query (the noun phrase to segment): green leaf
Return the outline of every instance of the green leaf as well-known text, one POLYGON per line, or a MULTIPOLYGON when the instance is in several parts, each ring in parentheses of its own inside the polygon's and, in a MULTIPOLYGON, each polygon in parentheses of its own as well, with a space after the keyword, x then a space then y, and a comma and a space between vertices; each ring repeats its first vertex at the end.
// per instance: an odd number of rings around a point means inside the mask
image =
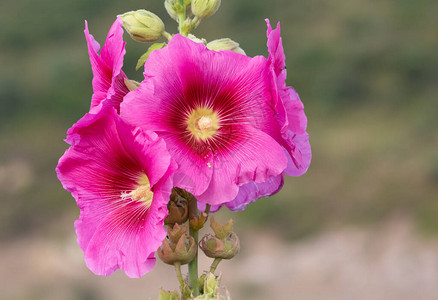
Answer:
POLYGON ((166 46, 166 43, 155 43, 148 48, 147 52, 144 53, 139 59, 136 66, 136 70, 137 70, 144 65, 150 54, 155 50, 160 49, 166 46))

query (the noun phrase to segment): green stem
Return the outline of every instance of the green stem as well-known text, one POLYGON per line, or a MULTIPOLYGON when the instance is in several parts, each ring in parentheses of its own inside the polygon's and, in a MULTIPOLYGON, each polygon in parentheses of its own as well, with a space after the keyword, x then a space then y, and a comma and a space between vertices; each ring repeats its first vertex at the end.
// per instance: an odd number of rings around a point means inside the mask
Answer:
MULTIPOLYGON (((188 265, 189 285, 192 290, 193 290, 193 294, 195 297, 199 295, 198 278, 198 254, 197 252, 194 258, 188 265)), ((191 228, 189 230, 190 237, 191 235, 194 239, 196 244, 198 244, 198 230, 195 230, 191 228)))
POLYGON ((178 14, 179 18, 178 22, 179 24, 178 29, 180 34, 184 36, 187 36, 187 33, 183 32, 182 27, 183 24, 186 19, 186 6, 184 2, 184 0, 180 0, 180 4, 183 8, 181 13, 178 14))
POLYGON ((172 36, 171 34, 165 31, 161 34, 169 41, 171 40, 172 36))
POLYGON ((176 271, 177 277, 179 281, 181 288, 182 291, 185 285, 182 275, 181 270, 181 264, 177 262, 174 265, 176 271))
POLYGON ((221 262, 222 258, 215 258, 210 268, 210 273, 214 274, 215 271, 219 263, 221 262))

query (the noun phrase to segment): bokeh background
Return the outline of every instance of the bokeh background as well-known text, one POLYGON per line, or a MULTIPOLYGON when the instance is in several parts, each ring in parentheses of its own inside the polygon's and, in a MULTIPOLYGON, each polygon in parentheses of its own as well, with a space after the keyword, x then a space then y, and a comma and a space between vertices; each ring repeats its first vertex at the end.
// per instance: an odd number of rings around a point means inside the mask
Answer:
MULTIPOLYGON (((259 200, 240 213, 223 212, 219 218, 223 220, 232 216, 242 240, 242 253, 233 263, 225 262, 218 267, 224 274, 224 282, 235 299, 302 299, 306 300, 321 299, 436 299, 438 292, 438 51, 438 2, 434 0, 224 0, 218 14, 204 21, 194 34, 208 40, 229 37, 239 42, 249 56, 267 55, 264 17, 269 17, 273 23, 280 21, 288 69, 288 84, 294 86, 302 98, 309 121, 313 160, 308 173, 299 178, 288 178, 282 191, 274 197, 259 200)), ((0 195, 0 299, 14 300, 63 299, 156 299, 161 286, 170 289, 178 287, 172 268, 159 263, 154 271, 137 280, 128 278, 120 271, 109 277, 94 276, 85 266, 74 232, 73 223, 80 213, 72 196, 61 188, 54 171, 58 159, 68 146, 63 142, 66 130, 88 110, 92 91, 91 83, 92 75, 83 34, 84 20, 88 20, 91 33, 102 43, 116 15, 132 9, 146 8, 161 16, 170 32, 176 32, 176 24, 166 14, 161 0, 140 1, 90 0, 18 0, 0 2, 0 195)), ((130 78, 141 80, 141 72, 135 72, 136 60, 148 47, 133 41, 125 34, 127 42, 124 70, 130 78)))

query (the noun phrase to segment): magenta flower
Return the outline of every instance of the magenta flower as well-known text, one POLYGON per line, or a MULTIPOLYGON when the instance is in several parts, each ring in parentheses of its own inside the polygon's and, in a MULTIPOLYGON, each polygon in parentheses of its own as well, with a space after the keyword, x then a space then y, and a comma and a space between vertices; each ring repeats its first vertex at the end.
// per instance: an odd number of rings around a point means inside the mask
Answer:
POLYGON ((145 79, 137 90, 127 95, 121 105, 121 116, 137 126, 154 131, 166 141, 169 151, 179 166, 174 178, 176 186, 185 189, 195 195, 200 202, 215 205, 219 205, 236 200, 234 208, 239 209, 257 197, 275 193, 282 185, 282 174, 288 166, 288 160, 297 162, 296 169, 308 168, 302 162, 300 150, 283 137, 294 140, 283 133, 286 121, 284 111, 278 111, 277 106, 282 106, 271 68, 271 62, 261 56, 252 58, 229 51, 216 52, 208 50, 204 45, 195 43, 184 37, 178 35, 173 37, 168 46, 151 54, 145 65, 145 79), (258 186, 263 183, 263 188, 258 186))
MULTIPOLYGON (((268 28, 267 32, 269 57, 268 58, 274 88, 272 93, 274 102, 273 106, 274 108, 276 117, 281 127, 279 132, 270 131, 270 133, 280 145, 284 148, 288 163, 284 173, 293 176, 299 176, 305 173, 310 165, 311 157, 311 150, 309 141, 309 137, 306 131, 307 125, 307 119, 304 113, 304 107, 298 95, 292 87, 287 87, 285 82, 287 74, 286 70, 285 57, 280 34, 280 23, 274 31, 266 18, 268 28)), ((232 201, 225 204, 230 210, 243 210, 251 202, 261 197, 268 197, 279 191, 283 185, 283 175, 279 175, 268 180, 262 183, 252 182, 241 186, 237 197, 232 201)), ((221 206, 213 206, 212 211, 218 210, 221 206)), ((201 204, 200 209, 205 208, 201 204)))
POLYGON ((129 91, 124 81, 127 77, 122 70, 123 60, 125 53, 125 43, 123 40, 123 21, 119 16, 110 29, 105 42, 99 54, 98 53, 100 46, 89 32, 87 23, 86 21, 85 35, 87 42, 91 65, 94 77, 92 83, 94 92, 91 100, 90 112, 95 113, 101 108, 103 101, 107 100, 119 111, 123 98, 129 91))
POLYGON ((153 268, 155 261, 154 254, 166 236, 163 221, 168 214, 167 205, 173 184, 171 176, 176 167, 172 162, 164 141, 155 134, 134 127, 122 121, 113 108, 107 102, 97 114, 86 114, 70 131, 69 141, 72 145, 59 160, 57 174, 65 189, 71 192, 81 210, 80 217, 75 223, 79 244, 84 253, 86 264, 95 273, 101 275, 110 275, 119 267, 130 277, 140 277, 153 268))

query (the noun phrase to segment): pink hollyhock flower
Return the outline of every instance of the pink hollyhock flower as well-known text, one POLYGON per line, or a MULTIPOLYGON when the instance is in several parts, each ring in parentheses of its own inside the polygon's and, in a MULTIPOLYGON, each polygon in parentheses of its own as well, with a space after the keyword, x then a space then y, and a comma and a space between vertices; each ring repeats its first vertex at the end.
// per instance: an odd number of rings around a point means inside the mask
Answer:
MULTIPOLYGON (((268 64, 271 71, 273 86, 273 105, 276 117, 281 126, 280 137, 277 132, 271 132, 271 135, 284 147, 288 162, 287 168, 283 171, 286 175, 299 176, 305 173, 310 165, 311 157, 311 150, 309 141, 309 137, 306 131, 307 125, 307 119, 304 113, 304 107, 298 95, 292 87, 287 87, 285 82, 287 74, 286 70, 285 57, 280 34, 280 24, 277 25, 277 29, 273 30, 268 19, 266 19, 268 28, 267 33, 268 40, 267 44, 269 53, 268 64)), ((283 185, 283 175, 279 175, 271 178, 264 183, 251 182, 241 186, 237 197, 232 201, 225 204, 230 210, 243 210, 251 202, 261 197, 268 197, 279 191, 283 185)), ((218 210, 221 206, 213 206, 212 211, 218 210)), ((205 205, 200 205, 200 209, 204 209, 205 205)))
MULTIPOLYGON (((288 153, 283 146, 291 147, 282 136, 283 120, 277 119, 282 116, 276 110, 277 92, 269 62, 266 58, 259 56, 252 58, 229 51, 216 52, 177 34, 165 48, 152 52, 145 65, 145 79, 137 90, 128 94, 121 105, 121 116, 135 125, 152 130, 165 140, 171 154, 179 166, 174 178, 176 186, 185 189, 195 195, 200 202, 218 206, 236 199, 236 209, 260 196, 274 193, 281 187, 283 171, 288 167, 288 153), (262 188, 258 185, 262 183, 266 184, 262 188)), ((294 159, 301 161, 299 150, 297 150, 294 159)))
POLYGON ((163 219, 168 215, 167 205, 173 185, 171 176, 176 167, 172 162, 164 141, 154 133, 143 131, 122 121, 110 105, 106 103, 97 114, 88 114, 77 123, 71 130, 69 141, 72 145, 60 159, 56 171, 65 189, 71 192, 81 210, 80 217, 75 223, 79 244, 84 253, 86 264, 97 275, 110 275, 119 267, 130 277, 140 277, 153 268, 155 261, 154 254, 166 236, 163 219))
POLYGON ((91 65, 94 77, 92 82, 94 94, 91 101, 90 112, 95 113, 101 108, 103 101, 107 100, 119 111, 123 98, 129 91, 124 81, 127 77, 122 70, 123 60, 125 53, 125 43, 123 40, 123 21, 119 16, 110 29, 105 42, 99 54, 98 53, 100 46, 89 32, 87 21, 85 24, 85 35, 87 42, 91 65))

